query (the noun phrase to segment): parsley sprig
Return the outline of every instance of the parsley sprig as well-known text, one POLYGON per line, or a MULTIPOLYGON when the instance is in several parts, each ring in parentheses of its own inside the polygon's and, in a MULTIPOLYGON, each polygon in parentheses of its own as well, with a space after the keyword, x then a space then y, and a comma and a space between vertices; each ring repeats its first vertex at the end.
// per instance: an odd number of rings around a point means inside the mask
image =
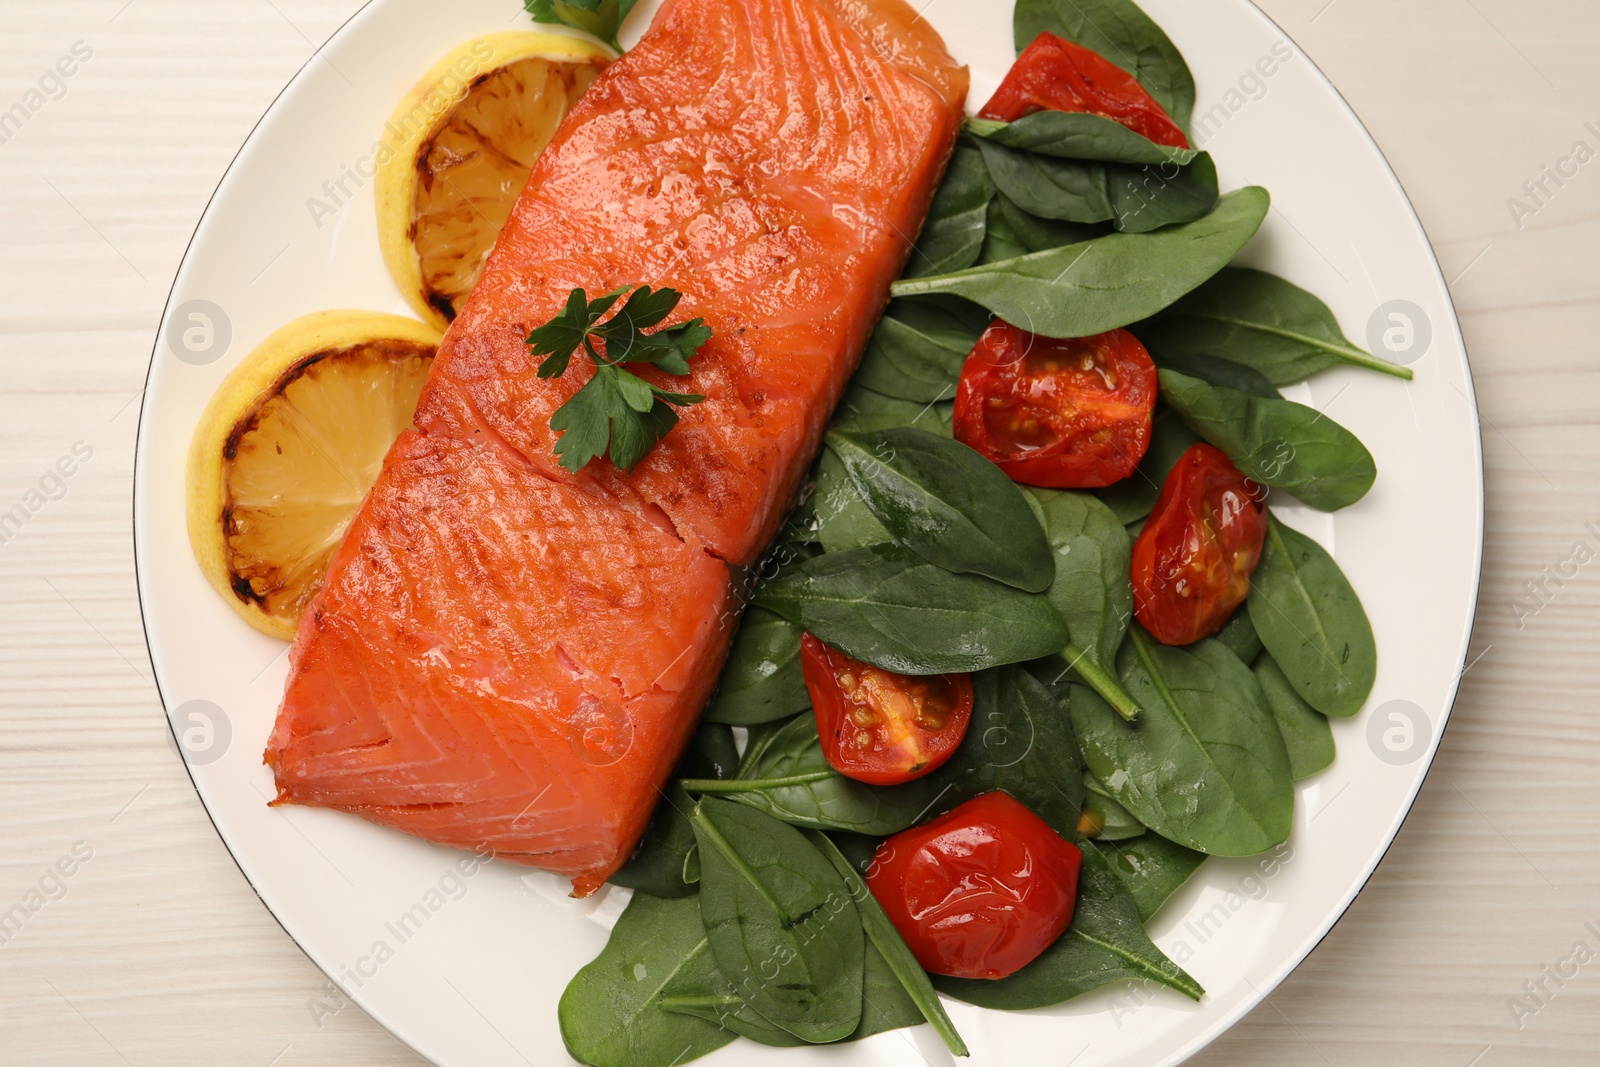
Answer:
POLYGON ((682 298, 676 289, 624 286, 591 301, 583 289, 574 289, 562 314, 531 332, 526 340, 535 356, 545 356, 538 369, 539 378, 561 378, 580 347, 597 368, 593 377, 551 416, 550 427, 562 434, 554 449, 562 467, 577 473, 593 459, 608 454, 613 465, 629 473, 680 420, 674 407, 701 403, 705 396, 664 390, 625 369, 624 364, 652 364, 670 376, 689 375, 689 361, 713 335, 701 318, 646 334, 673 313, 682 298), (606 316, 631 288, 633 293, 609 320, 606 316), (596 337, 604 343, 604 354, 594 344, 596 337))
POLYGON ((620 25, 638 0, 524 0, 524 6, 536 22, 570 26, 594 35, 620 51, 617 36, 620 25))

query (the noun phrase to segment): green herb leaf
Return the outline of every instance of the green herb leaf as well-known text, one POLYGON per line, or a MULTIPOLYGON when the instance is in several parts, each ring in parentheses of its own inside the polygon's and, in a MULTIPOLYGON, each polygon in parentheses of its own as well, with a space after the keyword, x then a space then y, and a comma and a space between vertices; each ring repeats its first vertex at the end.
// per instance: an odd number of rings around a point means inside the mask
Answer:
POLYGON ((1075 914, 1069 930, 1037 960, 1010 977, 996 981, 935 978, 935 985, 942 991, 980 1007, 1012 1011, 1053 1006, 1106 985, 1123 981, 1154 981, 1198 1001, 1204 994, 1203 988, 1149 940, 1132 897, 1098 848, 1085 846, 1075 914))
POLYGON ((1348 340, 1331 310, 1319 298, 1276 275, 1247 268, 1229 267, 1153 321, 1140 325, 1135 332, 1152 348, 1219 357, 1252 366, 1276 385, 1288 385, 1343 362, 1410 380, 1413 371, 1371 355, 1348 340))
POLYGON ((1086 763, 1122 805, 1149 828, 1177 843, 1212 855, 1245 856, 1261 853, 1288 839, 1295 801, 1287 754, 1277 726, 1254 675, 1230 651, 1211 639, 1183 648, 1164 646, 1135 624, 1118 664, 1123 683, 1142 708, 1138 724, 1127 724, 1093 693, 1078 687, 1072 693, 1072 718, 1086 763))
POLYGON ((975 701, 972 719, 962 744, 948 762, 929 777, 937 793, 936 804, 927 815, 939 814, 986 793, 1003 790, 1028 807, 1067 840, 1075 840, 1084 798, 1081 766, 1067 708, 1053 691, 1020 666, 1007 666, 973 675, 975 701))
POLYGON ((873 836, 885 836, 908 828, 927 815, 937 792, 930 776, 892 787, 871 786, 839 774, 826 762, 813 714, 805 713, 761 736, 759 745, 752 739, 736 778, 728 781, 687 780, 682 784, 690 793, 720 795, 758 809, 790 825, 812 829, 841 830, 873 836))
POLYGON ((1189 880, 1206 859, 1206 855, 1169 841, 1156 834, 1150 833, 1122 843, 1108 842, 1098 846, 1112 871, 1123 883, 1136 905, 1141 922, 1147 923, 1160 910, 1161 906, 1189 880))
POLYGON ((784 572, 760 590, 755 600, 853 657, 899 673, 924 674, 969 672, 1053 655, 1068 642, 1065 624, 1047 599, 979 576, 952 574, 895 545, 879 545, 843 552, 830 552, 784 572))
POLYGON ((808 708, 810 703, 800 668, 800 630, 782 617, 757 607, 748 608, 736 637, 716 695, 704 715, 707 722, 746 726, 784 719, 808 708))
POLYGON ((825 440, 841 460, 872 513, 898 544, 946 570, 960 574, 980 574, 1028 592, 1044 592, 1055 578, 1055 566, 1048 542, 1021 489, 988 460, 965 444, 914 428, 897 428, 870 433, 830 432, 825 440))
POLYGON ((906 276, 945 273, 966 268, 976 262, 984 242, 988 202, 994 193, 994 187, 980 152, 971 144, 959 143, 953 153, 944 178, 932 202, 929 213, 906 268, 906 276))
POLYGON ((591 302, 582 288, 572 290, 563 312, 549 322, 531 331, 527 340, 533 354, 545 356, 538 369, 538 377, 545 379, 556 378, 564 374, 571 357, 585 341, 594 326, 627 291, 625 287, 602 296, 591 302))
POLYGON ((972 305, 957 301, 955 309, 947 304, 922 300, 900 300, 892 302, 875 330, 853 383, 897 399, 925 403, 952 400, 964 361, 989 322, 988 314, 972 305))
POLYGON ((629 288, 623 287, 590 302, 582 289, 573 290, 562 313, 529 333, 527 341, 534 356, 544 356, 537 373, 544 379, 562 377, 580 346, 595 366, 594 376, 551 416, 550 427, 562 435, 553 449, 563 467, 576 473, 593 460, 608 454, 615 467, 630 472, 679 421, 674 407, 701 403, 706 397, 664 390, 622 368, 625 363, 651 363, 672 376, 689 374, 688 360, 713 336, 701 318, 647 335, 641 331, 659 324, 675 310, 682 296, 676 290, 641 286, 608 321, 600 322, 629 288), (599 353, 593 339, 604 341, 605 355, 599 353))
POLYGON ((1296 781, 1307 778, 1330 766, 1336 758, 1336 746, 1329 721, 1301 698, 1271 655, 1263 655, 1255 664, 1254 671, 1283 736, 1289 756, 1291 772, 1296 781))
POLYGON ((697 867, 689 860, 696 841, 688 817, 694 802, 677 782, 676 778, 721 779, 731 778, 737 769, 738 757, 731 729, 727 726, 706 723, 699 728, 668 786, 637 852, 627 865, 610 879, 611 883, 661 897, 680 897, 692 895, 698 891, 698 878, 691 882, 688 876, 697 867))
POLYGON ((1313 540, 1271 518, 1263 557, 1254 575, 1247 606, 1262 643, 1303 699, 1324 715, 1348 717, 1359 712, 1375 684, 1377 652, 1371 626, 1355 592, 1333 558, 1313 540))
POLYGON ((971 1054, 946 1012, 930 980, 890 919, 868 889, 859 872, 826 835, 813 831, 806 835, 837 871, 858 907, 866 935, 923 1015, 939 1035, 952 1055, 965 1058, 971 1054))
POLYGON ((1135 838, 1146 833, 1147 827, 1117 801, 1108 787, 1086 769, 1083 773, 1085 793, 1085 812, 1102 826, 1092 837, 1097 841, 1114 842, 1135 838))
POLYGON ((1095 335, 1148 318, 1202 284, 1230 261, 1256 233, 1266 215, 1271 200, 1264 189, 1250 187, 1225 195, 1205 218, 1145 234, 1118 233, 1061 248, 946 275, 896 282, 892 290, 896 297, 948 293, 974 301, 1009 322, 1039 334, 1061 339, 1095 335))
POLYGON ((573 1059, 593 1067, 675 1067, 729 1044, 736 1035, 711 1023, 661 1010, 657 999, 665 988, 682 981, 708 981, 715 967, 697 896, 664 899, 637 893, 618 921, 603 952, 575 976, 560 999, 558 1014, 563 1039, 573 1059))
POLYGON ((861 1023, 865 941, 858 908, 838 872, 800 832, 753 808, 705 797, 691 815, 698 841, 702 872, 701 911, 717 967, 731 981, 741 997, 763 1017, 810 1043, 825 1043, 849 1037, 861 1023))
POLYGON ((1047 110, 1028 115, 1010 123, 984 119, 967 119, 965 130, 974 137, 1010 148, 1064 159, 1141 165, 1150 164, 1187 165, 1201 154, 1198 150, 1157 144, 1114 119, 1094 114, 1047 110))
POLYGON ((616 50, 621 51, 617 38, 619 28, 638 0, 524 0, 524 6, 535 22, 567 26, 581 30, 603 41, 616 50))
POLYGON ((1139 710, 1115 676, 1115 662, 1133 612, 1133 596, 1130 578, 1131 546, 1125 526, 1104 502, 1087 493, 1036 489, 1031 491, 1041 509, 1049 546, 1055 558, 1055 578, 1047 594, 1066 624, 1071 640, 1061 654, 1069 666, 1126 718, 1135 718, 1139 710))
POLYGON ((1370 490, 1378 473, 1372 456, 1355 435, 1321 412, 1296 402, 1252 396, 1165 369, 1159 372, 1162 397, 1194 431, 1228 455, 1241 472, 1259 483, 1287 490, 1308 505, 1329 512, 1357 503, 1370 490))
POLYGON ((1161 28, 1131 0, 1018 0, 1014 14, 1014 40, 1019 54, 1041 33, 1048 31, 1090 49, 1133 75, 1162 107, 1179 127, 1187 131, 1195 102, 1195 84, 1183 56, 1161 28))

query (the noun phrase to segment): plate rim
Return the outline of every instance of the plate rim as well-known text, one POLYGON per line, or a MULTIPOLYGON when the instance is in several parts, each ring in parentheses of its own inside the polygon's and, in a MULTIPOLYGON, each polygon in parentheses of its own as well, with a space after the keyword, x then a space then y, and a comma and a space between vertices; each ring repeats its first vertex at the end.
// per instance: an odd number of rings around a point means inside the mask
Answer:
MULTIPOLYGON (((1423 244, 1448 315, 1449 332, 1462 354, 1472 440, 1473 485, 1476 499, 1471 590, 1473 607, 1462 635, 1457 670, 1446 692, 1441 717, 1421 761, 1423 768, 1385 833, 1383 842, 1339 904, 1331 909, 1325 921, 1263 981, 1202 1033, 1159 1061, 1158 1067, 1178 1067, 1235 1028, 1248 1015, 1255 1011, 1330 935, 1371 882, 1415 808, 1416 801, 1432 772, 1460 694, 1468 652, 1476 631, 1482 582, 1486 513, 1486 492, 1482 424, 1471 359, 1454 298, 1434 245, 1407 190, 1376 137, 1333 80, 1288 31, 1253 0, 1240 0, 1241 5, 1291 44, 1376 154, 1388 183, 1397 191, 1414 232, 1423 244)), ((216 200, 259 130, 276 113, 284 98, 322 53, 349 30, 377 0, 365 0, 316 48, 285 82, 250 128, 219 177, 195 223, 176 268, 160 314, 140 398, 129 499, 136 595, 146 655, 166 724, 195 795, 233 863, 269 915, 300 952, 330 981, 338 982, 295 935, 261 893, 207 803, 188 760, 181 757, 181 742, 155 659, 145 602, 138 520, 139 485, 146 444, 145 403, 165 335, 165 326, 185 267, 216 200)), ((420 1059, 437 1063, 373 1007, 360 992, 341 988, 348 1000, 420 1059)))

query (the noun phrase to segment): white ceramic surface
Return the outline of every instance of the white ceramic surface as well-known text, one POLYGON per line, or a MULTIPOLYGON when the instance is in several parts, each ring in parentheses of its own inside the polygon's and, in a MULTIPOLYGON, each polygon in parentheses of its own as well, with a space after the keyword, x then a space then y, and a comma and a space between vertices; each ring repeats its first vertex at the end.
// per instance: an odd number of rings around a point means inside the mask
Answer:
MULTIPOLYGON (((160 689, 201 798, 248 879, 288 932, 360 1007, 441 1067, 566 1064, 554 1006, 570 975, 599 951, 626 895, 614 890, 578 903, 558 879, 499 864, 460 868, 462 856, 333 812, 265 806, 274 789, 260 758, 286 674, 286 646, 251 631, 207 587, 189 555, 183 513, 183 456, 198 415, 221 378, 275 327, 302 313, 339 306, 406 312, 379 259, 368 170, 380 129, 400 95, 449 47, 480 33, 527 25, 518 0, 373 0, 309 62, 263 119, 219 187, 180 270, 154 354, 140 430, 135 493, 135 543, 146 628, 160 689)), ((1210 990, 1200 1005, 1166 992, 1118 986, 1047 1011, 1005 1015, 949 1004, 977 1065, 1163 1067, 1181 1062, 1251 1009, 1318 943, 1360 890, 1404 819, 1434 753, 1457 688, 1476 599, 1482 532, 1481 448, 1467 360, 1445 286, 1423 231, 1380 152, 1330 84, 1276 26, 1245 0, 1144 0, 1188 58, 1198 81, 1197 140, 1216 155, 1224 188, 1263 183, 1274 193, 1274 212, 1244 257, 1322 295, 1359 344, 1375 320, 1403 345, 1412 326, 1414 383, 1351 371, 1330 371, 1288 395, 1322 407, 1360 436, 1376 456, 1381 476, 1367 500, 1333 518, 1295 507, 1284 516, 1334 549, 1372 616, 1381 656, 1377 687, 1360 717, 1334 723, 1340 755, 1334 767, 1299 786, 1294 836, 1276 860, 1210 861, 1154 921, 1154 939, 1210 990), (1378 317, 1401 300, 1400 319, 1378 317)), ((974 71, 973 100, 986 99, 1012 59, 1009 21, 991 0, 928 0, 924 13, 974 71)), ((771 1050, 738 1041, 706 1064, 936 1065, 954 1063, 927 1027, 827 1050, 771 1050)), ((636 39, 656 5, 643 3, 623 39, 636 39)), ((331 991, 323 1011, 351 1010, 331 991)))

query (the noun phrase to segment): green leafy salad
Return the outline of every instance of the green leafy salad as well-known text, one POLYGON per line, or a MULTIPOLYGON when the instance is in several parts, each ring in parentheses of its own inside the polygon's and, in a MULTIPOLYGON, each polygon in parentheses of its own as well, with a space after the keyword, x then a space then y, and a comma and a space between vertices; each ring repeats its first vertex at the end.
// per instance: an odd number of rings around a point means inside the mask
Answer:
MULTIPOLYGON (((1372 454, 1332 417, 1282 397, 1278 389, 1337 365, 1412 376, 1350 343, 1325 303, 1280 277, 1233 263, 1270 211, 1265 188, 1220 192, 1215 164, 1183 136, 1195 102, 1194 80, 1172 41, 1130 0, 1017 0, 1014 38, 1025 63, 1113 94, 1098 112, 1029 108, 968 120, 917 247, 827 434, 804 496, 759 571, 721 683, 636 855, 612 882, 634 891, 603 952, 574 977, 559 1005, 560 1027, 572 1056, 595 1067, 675 1067, 741 1038, 773 1046, 828 1045, 928 1022, 956 1056, 968 1054, 939 994, 1005 1012, 1053 1006, 1115 982, 1142 981, 1198 1001, 1203 987, 1151 941, 1145 925, 1210 856, 1255 857, 1288 841, 1298 780, 1329 767, 1336 755, 1329 718, 1356 715, 1375 684, 1375 638, 1357 595, 1329 553, 1270 514, 1283 495, 1325 512, 1356 504, 1378 476, 1372 454), (887 869, 938 882, 938 829, 999 792, 1022 805, 1050 853, 1068 857, 1076 883, 1047 887, 1065 900, 1024 961, 992 968, 943 930, 918 926, 885 890, 887 869), (1058 403, 1053 421, 1017 397, 1081 397, 1084 380, 1104 382, 1093 403, 1058 403), (944 950, 969 952, 961 967, 931 964, 944 950)), ((574 303, 532 339, 554 376, 580 351, 601 371, 562 417, 572 469, 600 455, 631 468, 697 397, 651 386, 620 366, 641 361, 678 376, 708 333, 699 321, 649 334, 676 306, 676 294, 641 289, 602 325, 623 291, 574 303)), ((613 42, 629 1, 528 0, 535 18, 567 22, 613 42)), ((1012 918, 970 912, 1010 938, 1012 918)))

